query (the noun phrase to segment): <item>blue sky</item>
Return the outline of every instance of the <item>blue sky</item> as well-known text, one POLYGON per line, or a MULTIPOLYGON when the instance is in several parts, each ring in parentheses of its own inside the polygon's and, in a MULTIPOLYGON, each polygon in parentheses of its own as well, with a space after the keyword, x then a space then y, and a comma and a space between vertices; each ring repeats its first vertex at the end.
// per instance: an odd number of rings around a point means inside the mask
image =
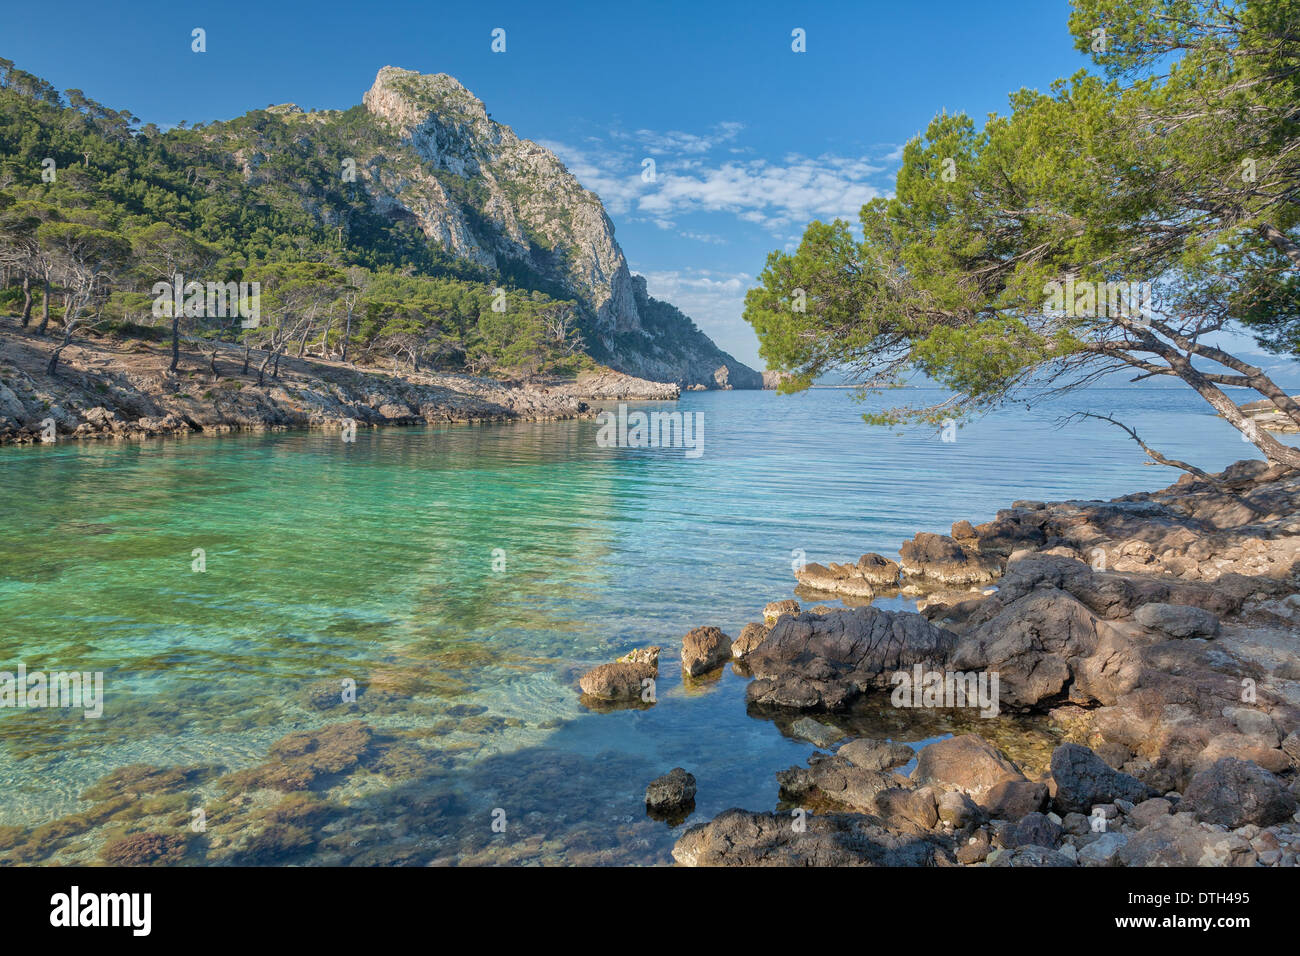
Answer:
POLYGON ((72 88, 159 125, 225 119, 274 103, 293 102, 310 110, 355 106, 382 65, 453 74, 482 100, 495 119, 556 151, 580 180, 603 198, 632 269, 647 276, 651 293, 678 305, 724 348, 759 368, 756 339, 741 318, 742 300, 772 249, 789 248, 810 220, 855 215, 863 201, 891 190, 900 146, 942 108, 978 116, 1005 110, 1008 93, 1022 86, 1039 88, 1086 65, 1066 32, 1067 0, 798 3, 400 3, 180 3, 145 0, 120 11, 101 3, 9 4, 0 33, 0 54, 63 89, 72 88), (207 53, 191 53, 191 29, 207 33, 207 53), (506 30, 506 53, 491 52, 492 29, 506 30), (807 52, 791 51, 791 30, 805 30, 807 52), (655 182, 642 181, 642 161, 655 159, 655 182))

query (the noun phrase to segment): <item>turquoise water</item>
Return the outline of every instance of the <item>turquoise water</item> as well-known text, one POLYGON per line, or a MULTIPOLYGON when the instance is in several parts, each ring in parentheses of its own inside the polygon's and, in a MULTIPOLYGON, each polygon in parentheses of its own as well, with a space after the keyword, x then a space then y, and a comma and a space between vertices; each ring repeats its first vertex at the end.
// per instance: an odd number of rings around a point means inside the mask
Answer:
MULTIPOLYGON (((695 773, 700 788, 693 823, 734 805, 767 810, 778 805, 774 772, 804 760, 812 749, 770 719, 745 713, 744 680, 730 669, 711 681, 684 684, 676 654, 682 633, 709 622, 733 635, 769 601, 792 596, 791 556, 801 549, 810 561, 848 560, 870 550, 892 555, 917 530, 946 531, 955 519, 985 520, 1017 498, 1107 497, 1170 484, 1179 473, 1146 465, 1138 447, 1115 427, 1094 421, 1058 429, 1059 417, 1083 406, 1114 413, 1164 453, 1216 470, 1255 451, 1189 392, 1098 389, 1056 405, 1004 412, 960 430, 951 444, 932 431, 868 429, 847 391, 687 393, 676 408, 704 413, 704 455, 689 459, 681 449, 600 449, 594 421, 359 431, 353 444, 330 432, 254 434, 128 444, 88 442, 0 450, 0 669, 103 671, 106 699, 101 720, 58 709, 0 710, 0 859, 22 862, 94 862, 106 843, 138 831, 185 833, 186 862, 457 863, 663 863, 679 830, 644 816, 644 784, 677 764, 695 773), (269 749, 287 734, 361 719, 378 737, 310 785, 319 800, 268 819, 283 795, 227 775, 267 763, 269 749), (652 642, 664 646, 655 706, 596 713, 581 705, 575 680, 585 669, 652 642), (109 797, 138 791, 102 777, 128 764, 182 768, 187 775, 115 807, 109 797), (350 679, 362 690, 355 704, 312 707, 313 687, 350 679), (202 834, 187 825, 200 807, 209 821, 202 834), (206 571, 192 571, 194 549, 204 549, 206 571)), ((919 742, 954 730, 942 717, 864 712, 842 726, 919 742)), ((1050 743, 1043 729, 996 724, 1030 755, 1050 743)), ((889 392, 879 401, 923 401, 923 392, 889 392)))

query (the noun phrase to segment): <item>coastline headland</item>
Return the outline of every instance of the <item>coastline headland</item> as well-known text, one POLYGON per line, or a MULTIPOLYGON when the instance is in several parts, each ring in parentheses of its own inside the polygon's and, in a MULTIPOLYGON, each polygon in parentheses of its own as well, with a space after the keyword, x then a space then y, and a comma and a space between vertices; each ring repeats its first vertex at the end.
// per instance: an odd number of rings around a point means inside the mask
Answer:
POLYGON ((169 352, 141 341, 79 340, 62 354, 59 373, 51 378, 44 370, 55 341, 9 330, 0 334, 0 445, 72 439, 134 439, 248 431, 465 422, 542 421, 595 417, 594 401, 677 400, 679 385, 645 380, 607 369, 590 370, 568 379, 538 377, 529 381, 512 381, 441 372, 390 371, 312 358, 281 357, 278 377, 263 376, 259 385, 258 356, 246 363, 244 349, 231 344, 205 344, 203 352, 184 350, 179 374, 168 374, 169 352))

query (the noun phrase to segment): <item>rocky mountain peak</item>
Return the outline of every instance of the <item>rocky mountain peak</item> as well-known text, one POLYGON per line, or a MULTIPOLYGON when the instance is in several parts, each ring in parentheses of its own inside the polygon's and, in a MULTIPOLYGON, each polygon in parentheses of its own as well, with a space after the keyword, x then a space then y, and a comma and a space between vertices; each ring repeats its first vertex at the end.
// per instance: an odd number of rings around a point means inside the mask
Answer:
POLYGON ((425 74, 392 66, 385 66, 379 70, 371 87, 363 96, 363 104, 370 113, 399 127, 416 127, 432 116, 489 122, 485 105, 452 76, 445 74, 425 74))
POLYGON ((643 279, 632 276, 600 198, 583 187, 552 152, 491 118, 482 102, 454 77, 384 66, 363 98, 364 108, 396 137, 406 157, 388 153, 362 158, 366 185, 377 208, 415 219, 428 239, 455 255, 497 272, 510 262, 523 263, 563 288, 592 318, 600 348, 614 366, 635 375, 721 387, 714 374, 721 364, 729 365, 731 386, 761 387, 761 377, 721 351, 676 311, 667 312, 647 294, 643 279), (689 340, 669 345, 672 336, 653 332, 644 324, 648 308, 689 340))

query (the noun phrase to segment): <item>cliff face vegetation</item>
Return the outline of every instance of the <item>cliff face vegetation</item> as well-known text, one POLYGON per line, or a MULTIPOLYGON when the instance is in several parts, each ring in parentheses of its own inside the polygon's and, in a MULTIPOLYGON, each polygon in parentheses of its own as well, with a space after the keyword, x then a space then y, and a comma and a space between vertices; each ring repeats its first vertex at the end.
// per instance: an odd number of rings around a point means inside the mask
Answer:
POLYGON ((643 279, 631 274, 599 197, 583 188, 552 153, 491 119, 482 103, 453 78, 384 67, 360 105, 344 111, 304 111, 291 104, 252 111, 231 121, 162 130, 70 90, 64 92, 0 59, 0 308, 45 333, 107 330, 191 341, 238 341, 273 358, 286 351, 391 366, 505 374, 573 373, 596 364, 682 386, 761 387, 761 376, 722 351, 681 312, 648 296, 643 279), (255 328, 186 309, 158 317, 152 288, 180 273, 187 282, 260 282, 262 314, 255 328))

